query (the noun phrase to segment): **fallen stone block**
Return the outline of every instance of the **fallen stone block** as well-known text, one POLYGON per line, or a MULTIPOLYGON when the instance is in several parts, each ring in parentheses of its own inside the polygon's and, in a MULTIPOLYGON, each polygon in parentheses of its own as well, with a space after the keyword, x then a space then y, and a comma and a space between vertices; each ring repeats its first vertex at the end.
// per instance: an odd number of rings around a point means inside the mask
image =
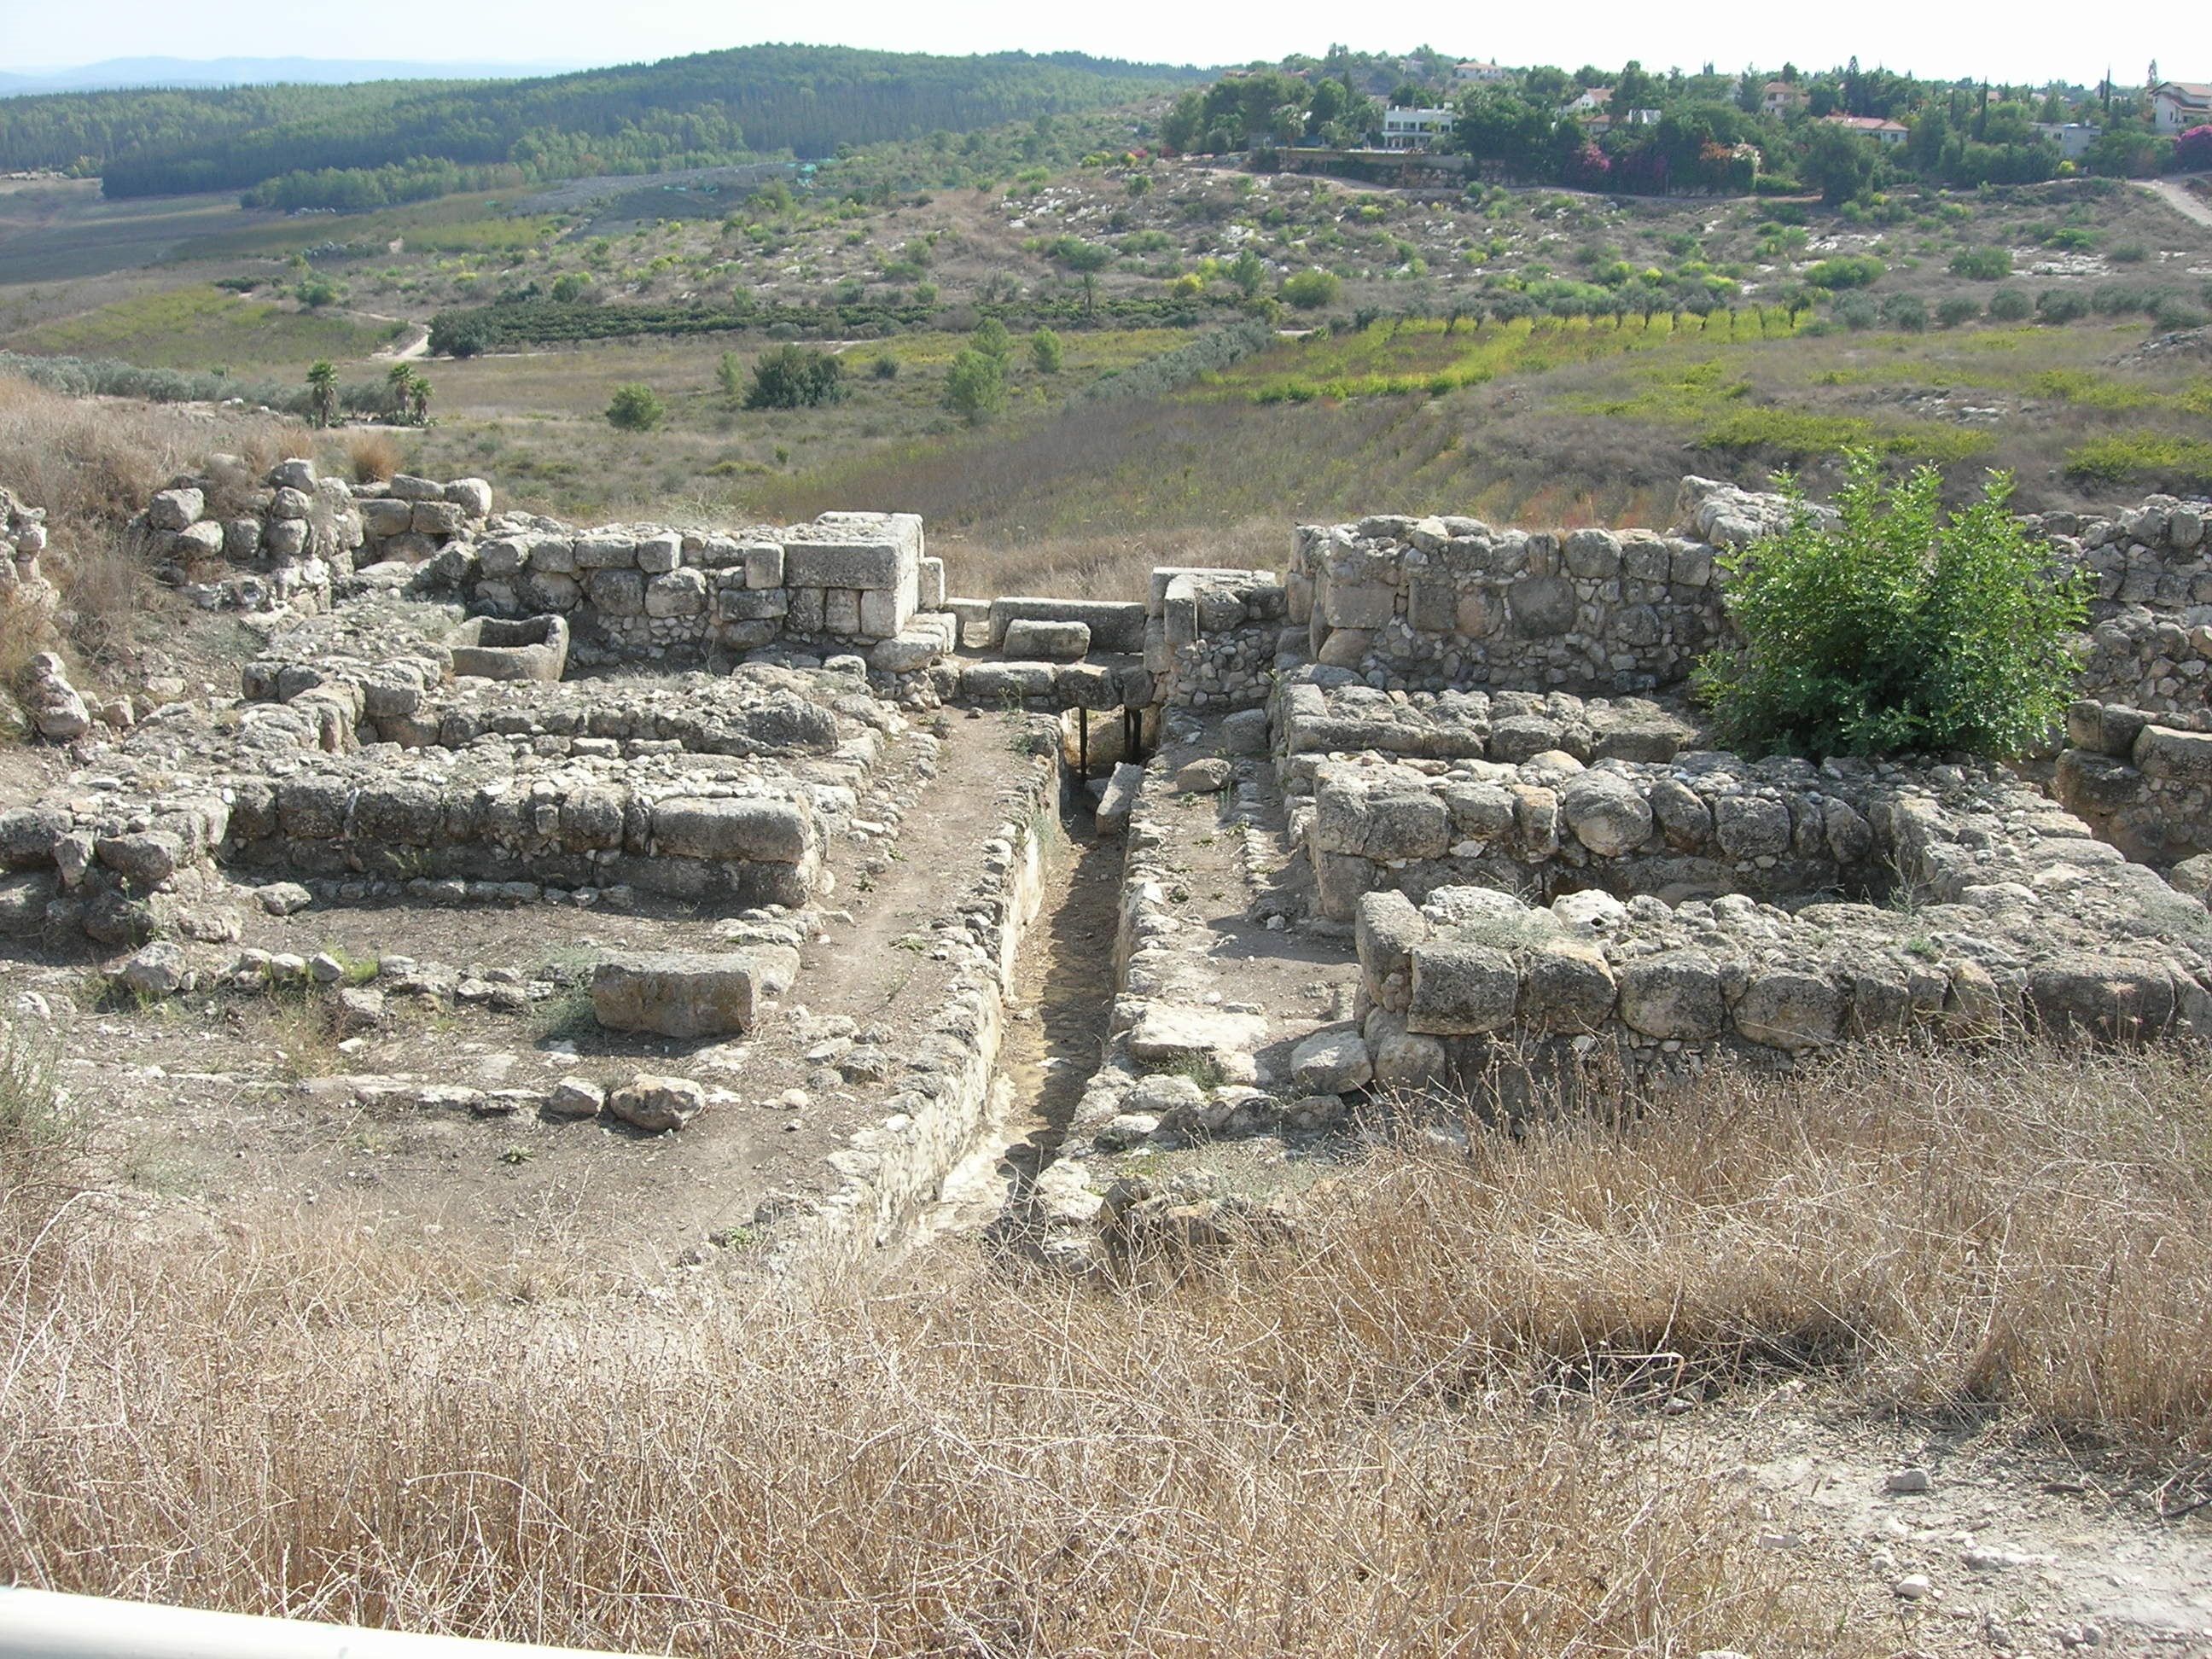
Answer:
POLYGON ((594 1017, 605 1029, 652 1032, 679 1039, 733 1035, 752 1029, 760 1002, 788 989, 799 969, 798 952, 785 946, 755 946, 727 954, 677 952, 636 953, 604 958, 595 968, 592 988, 594 1017))
POLYGON ((1256 1016, 1165 1004, 1152 1004, 1144 1010, 1129 1035, 1130 1051, 1137 1060, 1154 1066, 1200 1063, 1221 1054, 1249 1053, 1258 1047, 1266 1034, 1266 1021, 1256 1016))
POLYGON ((680 1129, 705 1109, 704 1091, 700 1085, 691 1079, 638 1073, 627 1083, 609 1092, 605 1107, 609 1114, 639 1128, 653 1132, 680 1129))
POLYGON ((1367 1044, 1357 1026, 1345 1025, 1319 1030, 1298 1042, 1291 1051, 1291 1066, 1292 1082, 1302 1093, 1341 1095, 1367 1085, 1376 1075, 1367 1044))
POLYGON ((1101 836, 1120 835, 1126 830, 1144 778, 1143 766, 1127 763, 1117 765, 1110 777, 1107 780, 1094 816, 1094 826, 1101 836))

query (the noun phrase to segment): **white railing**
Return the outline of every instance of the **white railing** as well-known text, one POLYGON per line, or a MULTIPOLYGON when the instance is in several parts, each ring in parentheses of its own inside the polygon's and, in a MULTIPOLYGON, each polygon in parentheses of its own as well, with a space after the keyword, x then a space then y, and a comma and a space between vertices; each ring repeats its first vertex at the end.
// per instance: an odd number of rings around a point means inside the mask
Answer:
POLYGON ((604 1653, 218 1613, 0 1586, 0 1659, 613 1659, 604 1653))

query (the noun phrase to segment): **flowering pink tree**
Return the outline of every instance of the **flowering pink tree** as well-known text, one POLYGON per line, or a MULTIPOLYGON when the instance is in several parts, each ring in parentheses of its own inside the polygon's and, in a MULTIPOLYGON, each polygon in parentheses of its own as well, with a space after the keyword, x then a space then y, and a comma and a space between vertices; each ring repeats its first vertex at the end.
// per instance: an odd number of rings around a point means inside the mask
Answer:
POLYGON ((2179 170, 2187 172, 2212 170, 2212 125, 2204 125, 2188 129, 2179 135, 2175 143, 2174 160, 2179 170))

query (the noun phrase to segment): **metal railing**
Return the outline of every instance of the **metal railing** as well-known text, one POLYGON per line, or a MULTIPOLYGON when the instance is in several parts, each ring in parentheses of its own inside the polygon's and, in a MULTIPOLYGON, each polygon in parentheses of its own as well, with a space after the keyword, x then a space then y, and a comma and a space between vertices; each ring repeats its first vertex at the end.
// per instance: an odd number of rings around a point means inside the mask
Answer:
POLYGON ((219 1613, 0 1586, 0 1659, 615 1659, 605 1653, 219 1613))

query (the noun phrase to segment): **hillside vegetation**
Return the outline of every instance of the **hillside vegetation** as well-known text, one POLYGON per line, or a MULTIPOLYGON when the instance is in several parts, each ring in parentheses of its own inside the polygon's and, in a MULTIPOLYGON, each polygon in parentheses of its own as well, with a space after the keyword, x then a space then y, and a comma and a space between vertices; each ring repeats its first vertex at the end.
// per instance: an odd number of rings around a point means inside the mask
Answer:
POLYGON ((356 208, 511 183, 708 166, 781 151, 813 158, 850 146, 1096 107, 1180 78, 1175 70, 1082 58, 1011 53, 963 58, 774 44, 527 81, 197 92, 82 94, 0 101, 0 170, 61 167, 100 175, 111 198, 240 189, 259 206, 356 208))

